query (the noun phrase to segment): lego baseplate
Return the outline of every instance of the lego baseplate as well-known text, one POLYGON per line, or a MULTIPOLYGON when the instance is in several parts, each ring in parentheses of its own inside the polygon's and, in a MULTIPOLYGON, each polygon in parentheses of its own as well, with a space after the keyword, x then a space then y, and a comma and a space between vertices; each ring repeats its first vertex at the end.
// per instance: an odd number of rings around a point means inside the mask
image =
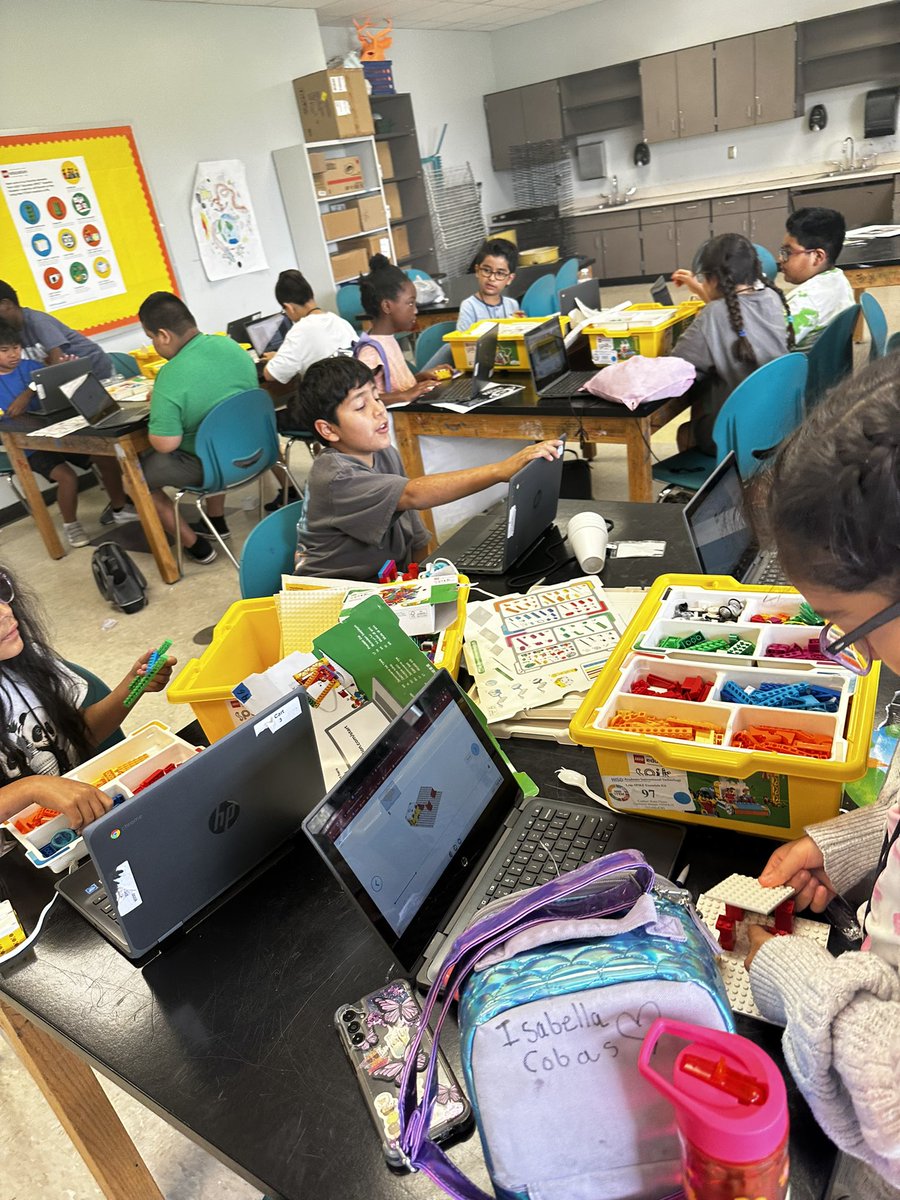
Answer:
MULTIPOLYGON (((754 912, 746 912, 744 920, 736 925, 734 950, 722 952, 717 960, 733 1010, 768 1023, 754 1002, 749 984, 749 974, 744 967, 743 962, 749 950, 747 926, 751 924, 771 925, 765 916, 754 912)), ((709 892, 700 895, 696 905, 697 911, 710 930, 714 938, 718 938, 715 921, 725 912, 725 903, 712 897, 709 892)), ((792 935, 811 938, 826 948, 831 927, 825 923, 802 918, 794 918, 792 935)))
POLYGON ((785 900, 790 898, 796 893, 791 886, 762 887, 755 878, 734 873, 706 893, 710 897, 754 913, 766 915, 770 914, 785 900))

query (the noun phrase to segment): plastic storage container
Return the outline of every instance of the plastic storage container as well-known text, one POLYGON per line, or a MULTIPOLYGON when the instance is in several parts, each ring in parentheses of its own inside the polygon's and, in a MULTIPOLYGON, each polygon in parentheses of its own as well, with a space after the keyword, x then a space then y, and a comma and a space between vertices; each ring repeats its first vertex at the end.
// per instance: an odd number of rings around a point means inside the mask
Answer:
POLYGON ((653 303, 634 304, 623 310, 617 319, 608 323, 583 326, 582 332, 588 337, 592 362, 600 367, 636 356, 657 357, 670 353, 678 339, 702 307, 701 301, 684 301, 672 308, 653 303))
POLYGON ((860 778, 866 770, 879 673, 877 664, 868 676, 858 678, 834 664, 770 657, 765 652, 775 639, 818 637, 819 626, 751 624, 752 614, 797 611, 803 599, 793 589, 744 586, 729 578, 669 575, 657 579, 569 726, 573 742, 593 747, 608 800, 617 809, 683 821, 736 829, 783 839, 801 835, 805 825, 837 814, 844 783, 860 778), (755 646, 749 655, 660 649, 658 644, 667 629, 693 630, 696 622, 675 618, 678 603, 687 602, 693 607, 726 605, 730 599, 742 603, 737 621, 709 624, 708 632, 732 630, 755 646), (839 692, 834 712, 732 703, 721 694, 728 680, 745 690, 766 682, 786 686, 805 683, 839 692), (831 747, 827 759, 735 746, 734 737, 750 725, 807 731, 824 737, 831 747), (634 712, 713 725, 722 732, 719 745, 682 740, 660 733, 636 732, 610 726, 616 712, 634 712), (634 683, 650 674, 680 680, 697 678, 711 685, 704 701, 695 701, 633 693, 634 683))
MULTIPOLYGON (((478 321, 466 331, 453 331, 444 335, 443 339, 451 348, 454 368, 463 371, 472 371, 474 364, 475 350, 480 334, 487 327, 495 324, 499 326, 495 367, 512 371, 530 371, 530 366, 524 342, 524 334, 529 330, 544 323, 549 318, 545 317, 536 318, 514 317, 495 320, 478 321)), ((569 321, 568 317, 560 317, 563 333, 567 332, 569 321)))
MULTIPOLYGON (((281 659, 280 626, 274 596, 235 602, 216 625, 212 642, 199 658, 189 660, 167 689, 167 699, 172 703, 189 703, 210 742, 219 740, 244 720, 243 707, 232 694, 232 688, 247 676, 266 670, 281 659)), ((434 662, 437 668, 445 668, 455 679, 460 666, 469 582, 465 576, 460 576, 456 620, 439 635, 434 662)))

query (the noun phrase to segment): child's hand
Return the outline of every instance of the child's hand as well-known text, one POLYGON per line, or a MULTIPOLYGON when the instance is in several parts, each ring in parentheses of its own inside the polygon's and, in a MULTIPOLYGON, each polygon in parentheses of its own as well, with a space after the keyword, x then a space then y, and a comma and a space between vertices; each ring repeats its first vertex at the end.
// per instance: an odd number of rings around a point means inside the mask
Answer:
POLYGON ((770 887, 787 884, 795 888, 794 904, 797 912, 809 906, 814 912, 822 912, 836 893, 823 868, 824 864, 822 853, 814 841, 807 835, 793 842, 782 845, 774 851, 759 878, 760 885, 770 887))
POLYGON ((429 376, 404 393, 411 402, 432 391, 436 385, 433 377, 429 376))
POLYGON ((709 297, 704 283, 698 280, 692 271, 685 269, 678 269, 673 273, 672 278, 673 283, 678 287, 685 286, 690 291, 704 301, 708 301, 709 297))
MULTIPOLYGON (((167 654, 166 662, 156 672, 145 690, 149 692, 159 692, 167 686, 171 678, 173 666, 177 664, 177 658, 167 654)), ((145 676, 147 668, 147 664, 154 650, 147 650, 135 664, 130 674, 129 681, 135 676, 145 676)))
POLYGON ((28 803, 35 803, 56 811, 65 816, 71 828, 77 832, 100 816, 112 806, 112 799, 100 790, 87 783, 65 778, 45 776, 33 776, 27 780, 28 803))
POLYGON ((508 480, 530 462, 539 457, 553 462, 559 457, 563 442, 557 439, 553 440, 537 443, 527 446, 503 462, 504 478, 508 480))
POLYGON ((752 924, 747 927, 748 938, 750 945, 750 950, 744 960, 745 969, 749 970, 751 964, 760 947, 776 935, 759 925, 752 924))
POLYGON ((33 393, 28 392, 22 394, 12 401, 6 410, 4 415, 11 418, 17 417, 26 412, 31 401, 33 393))
POLYGON ((444 379, 449 378, 452 373, 452 369, 448 366, 444 366, 417 373, 416 379, 423 382, 438 381, 444 379))
POLYGON ((512 315, 515 318, 526 318, 527 316, 524 310, 520 309, 516 309, 512 315))

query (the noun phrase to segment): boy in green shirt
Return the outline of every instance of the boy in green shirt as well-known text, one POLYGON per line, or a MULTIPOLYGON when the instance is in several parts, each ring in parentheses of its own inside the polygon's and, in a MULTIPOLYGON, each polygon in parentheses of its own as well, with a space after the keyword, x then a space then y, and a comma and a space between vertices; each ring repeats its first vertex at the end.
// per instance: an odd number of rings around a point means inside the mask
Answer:
POLYGON ((853 291, 845 275, 835 263, 842 250, 846 228, 844 217, 835 210, 818 207, 798 209, 787 220, 785 241, 779 252, 781 269, 786 282, 797 285, 787 298, 797 347, 807 352, 831 319, 855 303, 853 291))
MULTIPOLYGON (((149 438, 152 448, 140 457, 143 470, 161 521, 168 532, 175 534, 174 506, 163 488, 192 486, 202 483, 202 465, 194 453, 197 431, 205 415, 229 396, 258 387, 255 367, 248 354, 230 338, 201 334, 189 309, 176 295, 156 291, 143 302, 138 315, 145 332, 159 355, 167 360, 156 379, 151 400, 149 438)), ((212 563, 217 554, 211 542, 182 521, 182 542, 186 553, 198 563, 212 563)), ((221 538, 230 536, 224 516, 224 495, 208 499, 208 512, 221 538)))

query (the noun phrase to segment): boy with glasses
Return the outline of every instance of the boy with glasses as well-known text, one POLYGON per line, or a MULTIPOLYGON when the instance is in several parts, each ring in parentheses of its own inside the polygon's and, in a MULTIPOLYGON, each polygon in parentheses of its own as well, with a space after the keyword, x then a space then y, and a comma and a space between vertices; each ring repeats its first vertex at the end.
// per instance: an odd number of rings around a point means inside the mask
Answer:
POLYGON ((503 292, 513 281, 518 263, 518 254, 516 246, 506 238, 487 239, 479 249, 475 261, 475 272, 479 286, 477 293, 461 302, 456 330, 465 331, 478 321, 500 319, 523 315, 516 300, 511 297, 504 297, 503 292))
POLYGON ((834 264, 842 251, 846 229, 845 220, 839 212, 823 207, 797 209, 787 220, 786 237, 778 255, 783 276, 788 283, 799 285, 787 296, 797 347, 807 351, 832 318, 855 302, 852 289, 844 273, 834 264))

